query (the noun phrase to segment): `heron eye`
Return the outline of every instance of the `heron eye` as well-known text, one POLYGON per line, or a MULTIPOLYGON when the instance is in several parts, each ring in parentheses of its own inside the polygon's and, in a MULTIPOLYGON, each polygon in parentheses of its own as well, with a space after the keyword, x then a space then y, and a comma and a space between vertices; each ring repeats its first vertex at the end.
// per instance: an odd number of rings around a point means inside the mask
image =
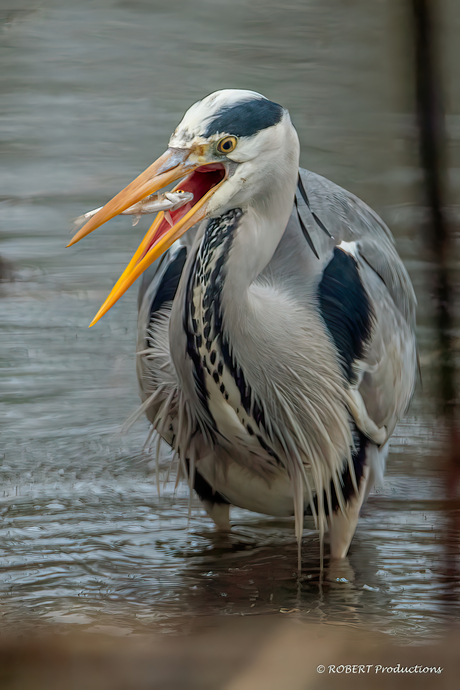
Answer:
POLYGON ((222 153, 227 154, 233 151, 237 144, 237 138, 233 136, 229 136, 220 140, 217 146, 217 150, 222 153))

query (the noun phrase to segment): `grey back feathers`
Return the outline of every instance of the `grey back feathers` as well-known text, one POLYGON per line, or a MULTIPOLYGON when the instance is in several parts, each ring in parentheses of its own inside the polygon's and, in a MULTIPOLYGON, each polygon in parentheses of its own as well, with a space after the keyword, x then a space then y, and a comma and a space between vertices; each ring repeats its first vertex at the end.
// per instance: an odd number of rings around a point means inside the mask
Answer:
POLYGON ((334 236, 334 243, 338 244, 342 241, 358 243, 360 255, 382 280, 392 297, 395 304, 411 327, 415 324, 416 299, 414 290, 407 272, 395 248, 392 234, 381 218, 368 206, 357 197, 320 175, 301 169, 300 176, 304 188, 308 194, 310 217, 304 212, 302 217, 312 234, 312 240, 320 234, 319 222, 334 236))

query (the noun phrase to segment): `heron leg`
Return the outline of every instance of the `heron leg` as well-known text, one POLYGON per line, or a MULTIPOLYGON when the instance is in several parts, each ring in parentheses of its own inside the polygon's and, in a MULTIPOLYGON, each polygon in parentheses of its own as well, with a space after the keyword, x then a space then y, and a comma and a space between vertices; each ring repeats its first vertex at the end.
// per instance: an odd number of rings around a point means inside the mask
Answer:
POLYGON ((330 548, 331 559, 341 559, 346 557, 351 542, 355 533, 361 507, 367 494, 367 487, 369 480, 369 468, 365 465, 362 479, 359 486, 359 493, 354 495, 348 502, 345 511, 338 510, 328 517, 330 548))
POLYGON ((229 520, 230 514, 230 503, 212 503, 209 501, 201 501, 207 513, 212 519, 219 531, 228 532, 232 529, 229 520))
POLYGON ((230 505, 226 498, 218 492, 214 491, 211 486, 196 469, 195 472, 194 489, 199 497, 206 511, 220 531, 228 532, 231 528, 229 520, 229 513, 230 505))

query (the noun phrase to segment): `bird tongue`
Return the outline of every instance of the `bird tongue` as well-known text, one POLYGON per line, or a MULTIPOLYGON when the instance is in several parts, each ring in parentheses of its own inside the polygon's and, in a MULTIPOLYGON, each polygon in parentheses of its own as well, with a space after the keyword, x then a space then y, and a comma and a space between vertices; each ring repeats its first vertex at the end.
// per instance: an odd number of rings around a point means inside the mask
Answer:
POLYGON ((174 225, 180 221, 206 193, 221 181, 225 174, 225 169, 223 165, 218 163, 214 165, 204 166, 195 170, 178 185, 173 191, 180 190, 193 193, 193 199, 178 209, 167 212, 157 229, 149 245, 145 250, 141 258, 146 255, 158 240, 174 225))

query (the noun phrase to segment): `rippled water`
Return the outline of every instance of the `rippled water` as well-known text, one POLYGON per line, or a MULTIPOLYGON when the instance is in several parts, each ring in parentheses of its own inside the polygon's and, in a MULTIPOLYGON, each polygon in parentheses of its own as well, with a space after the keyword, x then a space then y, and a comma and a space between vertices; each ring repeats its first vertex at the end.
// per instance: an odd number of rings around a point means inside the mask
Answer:
MULTIPOLYGON (((166 632, 184 631, 192 617, 208 615, 296 615, 310 621, 365 626, 414 641, 430 638, 459 617, 459 505, 446 497, 445 478, 431 392, 431 368, 436 359, 429 310, 428 266, 419 240, 418 174, 412 118, 406 113, 403 20, 388 3, 329 0, 290 3, 196 0, 190 3, 96 1, 72 9, 65 2, 44 2, 32 11, 0 11, 2 170, 0 174, 0 253, 15 280, 0 285, 0 412, 2 416, 2 448, 0 456, 0 595, 3 631, 55 626, 126 634, 158 627, 166 632), (425 384, 394 437, 385 485, 369 497, 348 560, 319 583, 319 546, 315 534, 305 531, 302 580, 297 582, 293 523, 237 511, 232 535, 219 536, 194 500, 190 519, 187 489, 169 484, 157 497, 153 454, 142 450, 148 429, 143 419, 124 436, 119 430, 138 403, 134 370, 136 299, 135 288, 93 329, 86 328, 145 232, 146 221, 131 229, 129 218, 117 219, 72 249, 65 250, 73 218, 108 199, 163 152, 170 133, 192 101, 217 88, 236 86, 258 90, 289 107, 302 142, 302 164, 333 179, 365 199, 390 222, 420 298, 419 337, 425 384)), ((459 130, 452 97, 452 176, 455 185, 459 130)))

